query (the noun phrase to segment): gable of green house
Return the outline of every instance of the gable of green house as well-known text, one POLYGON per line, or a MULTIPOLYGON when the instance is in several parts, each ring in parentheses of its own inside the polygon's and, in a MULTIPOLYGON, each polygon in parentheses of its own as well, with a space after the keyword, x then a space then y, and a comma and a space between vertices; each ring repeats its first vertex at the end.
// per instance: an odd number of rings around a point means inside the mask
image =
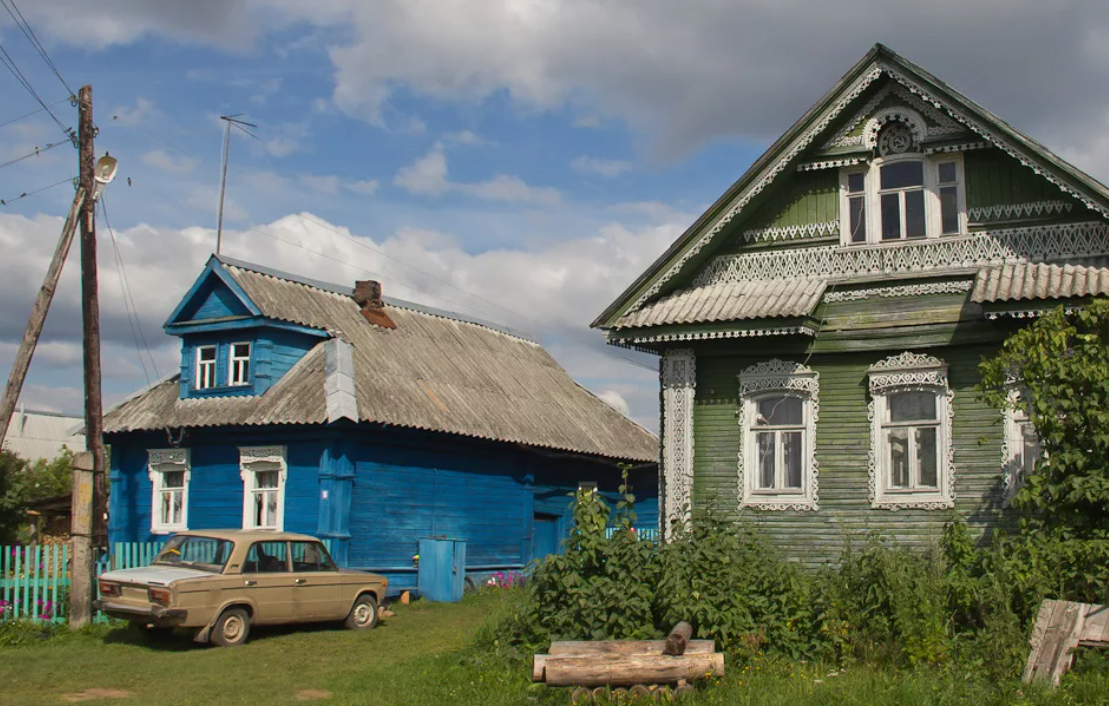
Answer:
POLYGON ((785 134, 594 322, 610 343, 661 354, 664 517, 672 520, 712 510, 755 525, 797 559, 812 564, 837 557, 845 544, 875 530, 912 546, 934 541, 949 519, 960 515, 983 534, 1014 522, 1007 501, 1027 470, 1019 450, 1029 427, 984 405, 975 394, 980 359, 993 353, 1008 334, 1044 309, 1109 294, 1109 270, 1100 266, 1109 253, 1109 190, 924 71, 879 44, 785 134))

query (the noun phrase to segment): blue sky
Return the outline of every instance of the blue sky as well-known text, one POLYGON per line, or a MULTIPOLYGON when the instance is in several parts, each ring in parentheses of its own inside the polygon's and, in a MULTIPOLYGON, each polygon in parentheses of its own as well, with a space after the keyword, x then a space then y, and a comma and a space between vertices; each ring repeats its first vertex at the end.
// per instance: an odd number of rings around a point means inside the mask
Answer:
MULTIPOLYGON (((1109 10, 1094 2, 877 2, 813 3, 632 0, 436 0, 426 2, 323 0, 306 7, 291 0, 101 0, 94 17, 80 0, 23 1, 22 9, 70 86, 94 85, 99 148, 120 159, 120 177, 104 199, 141 328, 129 324, 115 252, 103 216, 100 221, 106 399, 113 401, 174 369, 176 350, 160 326, 213 250, 223 113, 240 113, 259 126, 256 139, 233 133, 224 238, 226 254, 328 281, 380 278, 388 294, 490 319, 536 336, 575 377, 650 428, 657 428, 657 376, 654 357, 609 348, 587 324, 782 132, 876 41, 884 41, 1102 179, 1109 154, 1109 98, 1101 89, 1109 76, 1109 53, 1104 49, 1109 10)), ((76 152, 64 145, 0 171, 0 247, 0 364, 9 365, 73 192, 67 184, 12 202, 12 197, 65 179, 75 172, 76 152)), ((81 409, 76 247, 23 397, 27 406, 72 411, 81 409)), ((0 22, 0 41, 48 104, 68 94, 13 25, 0 22)), ((65 137, 42 112, 0 127, 0 162, 65 137)), ((0 124, 38 107, 7 72, 0 72, 0 124)), ((76 125, 76 110, 64 102, 52 109, 66 125, 76 125)))

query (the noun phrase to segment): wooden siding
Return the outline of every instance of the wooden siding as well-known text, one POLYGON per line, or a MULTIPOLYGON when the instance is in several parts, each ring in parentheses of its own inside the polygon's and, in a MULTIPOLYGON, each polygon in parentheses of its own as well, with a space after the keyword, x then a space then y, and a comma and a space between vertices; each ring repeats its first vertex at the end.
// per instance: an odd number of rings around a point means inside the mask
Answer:
MULTIPOLYGON (((726 244, 721 252, 737 251, 748 244, 743 233, 753 229, 801 227, 808 224, 837 221, 839 217, 839 170, 822 170, 820 171, 799 173, 772 196, 736 229, 736 235, 726 244)), ((797 240, 809 240, 822 236, 809 234, 780 240, 780 242, 791 242, 797 240)), ((832 237, 838 238, 838 227, 832 237)))
POLYGON ((183 311, 182 321, 199 321, 237 316, 248 316, 250 313, 226 285, 212 277, 203 285, 194 298, 194 302, 183 311))
MULTIPOLYGON (((1072 199, 1063 194, 1060 189, 1001 151, 994 149, 974 150, 964 153, 964 164, 966 183, 966 199, 968 209, 993 206, 1056 200, 1074 203, 1072 199)), ((1086 209, 1076 206, 1072 214, 1081 215, 1086 209)))
POLYGON ((971 346, 926 350, 947 361, 954 398, 953 438, 956 470, 956 507, 954 511, 871 510, 868 498, 868 455, 870 444, 870 425, 867 415, 868 394, 866 368, 895 352, 878 351, 836 355, 815 355, 806 363, 820 374, 816 453, 819 464, 819 512, 738 510, 737 461, 740 445, 740 430, 737 419, 738 406, 737 375, 744 368, 772 356, 699 356, 695 415, 695 461, 694 508, 699 512, 711 507, 742 522, 751 522, 792 557, 812 567, 837 558, 849 542, 860 542, 872 531, 892 538, 904 546, 921 547, 939 540, 944 524, 957 515, 963 517, 977 533, 998 524, 1001 519, 1001 414, 977 399, 973 386, 979 381, 977 365, 990 348, 971 346))
POLYGON ((320 339, 312 335, 285 330, 274 327, 252 325, 248 328, 227 330, 215 333, 191 334, 182 336, 181 379, 181 398, 189 398, 234 395, 260 395, 268 389, 295 365, 320 339), (250 384, 243 386, 227 387, 229 376, 229 359, 231 344, 244 342, 252 343, 250 384), (200 391, 194 389, 197 347, 213 345, 217 347, 216 366, 216 376, 217 386, 208 390, 200 391))

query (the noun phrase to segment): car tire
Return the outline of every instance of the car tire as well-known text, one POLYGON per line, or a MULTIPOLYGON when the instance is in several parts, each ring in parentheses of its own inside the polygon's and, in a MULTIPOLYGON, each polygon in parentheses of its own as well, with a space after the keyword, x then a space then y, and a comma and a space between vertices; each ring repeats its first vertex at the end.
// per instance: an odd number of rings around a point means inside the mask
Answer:
POLYGON ((378 605, 375 597, 371 594, 363 594, 356 599, 345 621, 345 628, 356 630, 367 630, 375 628, 379 622, 378 605))
POLYGON ((233 607, 226 610, 222 613, 213 626, 210 637, 210 642, 221 647, 230 647, 242 645, 246 642, 249 636, 251 623, 249 613, 243 608, 233 607))

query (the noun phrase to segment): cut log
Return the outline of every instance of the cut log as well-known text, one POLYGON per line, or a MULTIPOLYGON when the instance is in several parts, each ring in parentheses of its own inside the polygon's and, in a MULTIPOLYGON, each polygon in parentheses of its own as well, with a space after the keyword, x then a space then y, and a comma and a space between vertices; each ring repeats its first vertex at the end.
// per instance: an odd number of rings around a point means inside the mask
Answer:
POLYGON ((692 638, 693 630, 691 624, 685 621, 681 621, 672 629, 667 638, 664 654, 677 656, 685 653, 688 644, 692 638))
POLYGON ((627 693, 629 698, 635 700, 643 700, 650 697, 651 691, 646 685, 638 684, 629 688, 627 693))
POLYGON ((593 700, 592 692, 587 687, 576 687, 571 693, 570 701, 573 706, 583 706, 592 702, 593 700))
MULTIPOLYGON (((549 655, 568 656, 586 656, 596 654, 663 654, 667 643, 663 640, 617 640, 615 641, 561 641, 553 642, 549 650, 549 655)), ((715 640, 689 640, 685 649, 685 654, 711 654, 716 651, 715 640)))
POLYGON ((711 676, 723 677, 724 673, 724 655, 720 653, 676 656, 635 654, 631 655, 558 656, 547 655, 543 663, 543 680, 550 686, 629 686, 645 683, 676 683, 682 680, 690 681, 711 676))

